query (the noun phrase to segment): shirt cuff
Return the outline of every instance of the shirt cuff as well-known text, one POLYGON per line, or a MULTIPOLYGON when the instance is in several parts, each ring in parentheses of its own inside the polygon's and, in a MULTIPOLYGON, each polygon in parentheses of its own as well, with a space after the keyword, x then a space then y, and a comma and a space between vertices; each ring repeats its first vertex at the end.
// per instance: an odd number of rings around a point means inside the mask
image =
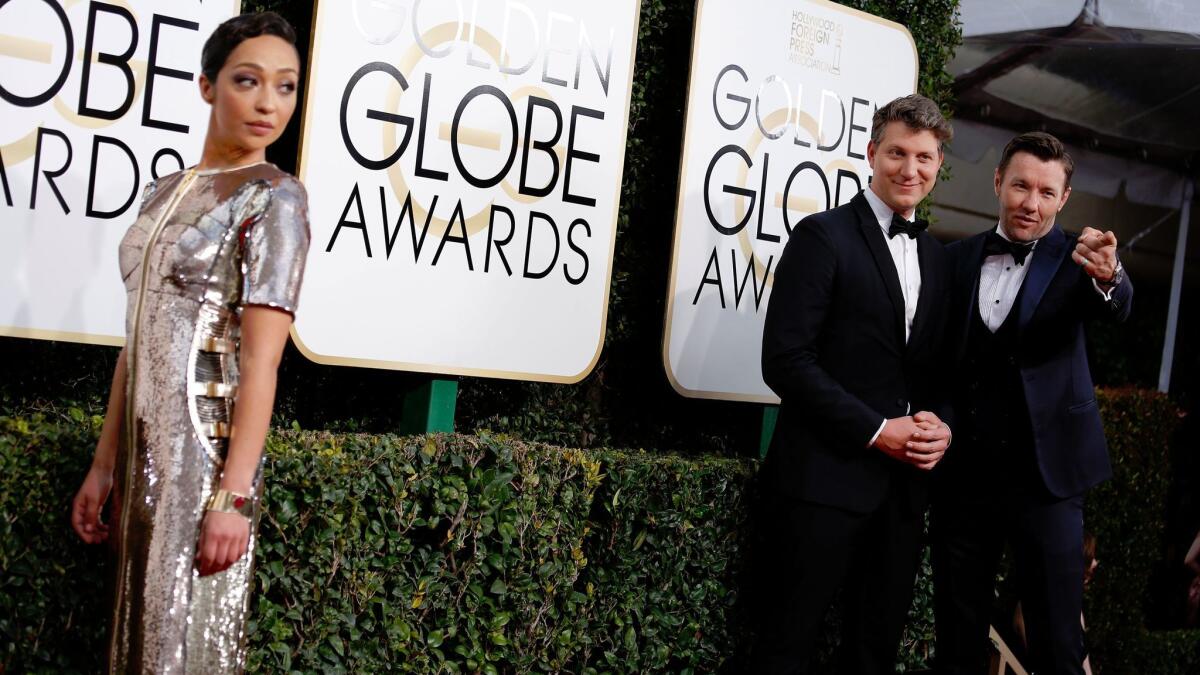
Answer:
POLYGON ((870 440, 866 447, 871 448, 881 434, 886 425, 887 419, 885 418, 881 423, 879 427, 870 440))
POLYGON ((1093 286, 1096 291, 1106 302, 1110 302, 1112 298, 1112 294, 1116 287, 1116 285, 1109 287, 1108 290, 1104 290, 1099 284, 1097 280, 1093 278, 1092 281, 1093 286))

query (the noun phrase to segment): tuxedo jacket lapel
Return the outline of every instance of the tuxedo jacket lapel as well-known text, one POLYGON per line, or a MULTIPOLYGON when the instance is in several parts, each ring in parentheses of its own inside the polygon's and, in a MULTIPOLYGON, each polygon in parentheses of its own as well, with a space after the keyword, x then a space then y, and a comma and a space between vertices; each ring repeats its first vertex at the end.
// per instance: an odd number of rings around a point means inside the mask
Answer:
POLYGON ((979 291, 980 271, 983 260, 983 247, 985 240, 984 235, 977 235, 959 244, 964 247, 964 251, 957 261, 954 281, 956 294, 954 301, 956 305, 952 314, 960 323, 953 334, 965 337, 957 341, 958 361, 962 359, 966 346, 966 340, 974 314, 979 312, 977 301, 979 291))
POLYGON ((1040 240, 1026 264, 1031 265, 1023 284, 1018 318, 1020 330, 1027 325, 1060 265, 1067 250, 1065 234, 1056 226, 1040 240))
POLYGON ((904 302, 897 271, 886 242, 885 237, 866 198, 861 193, 852 200, 859 221, 858 225, 875 262, 876 267, 884 282, 892 305, 894 322, 898 343, 902 348, 905 343, 904 334, 904 302))
POLYGON ((941 291, 942 280, 940 272, 935 263, 931 247, 939 245, 929 232, 923 232, 917 237, 918 249, 918 256, 921 279, 921 286, 913 325, 908 344, 918 344, 928 324, 932 304, 941 291))

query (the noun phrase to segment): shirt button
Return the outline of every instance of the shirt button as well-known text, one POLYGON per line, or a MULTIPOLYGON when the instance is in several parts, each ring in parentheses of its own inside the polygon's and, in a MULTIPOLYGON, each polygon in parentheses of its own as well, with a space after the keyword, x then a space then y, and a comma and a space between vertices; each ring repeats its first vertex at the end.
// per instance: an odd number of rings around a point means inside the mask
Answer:
POLYGON ((1000 300, 998 299, 996 299, 995 302, 995 304, 999 304, 1000 300))

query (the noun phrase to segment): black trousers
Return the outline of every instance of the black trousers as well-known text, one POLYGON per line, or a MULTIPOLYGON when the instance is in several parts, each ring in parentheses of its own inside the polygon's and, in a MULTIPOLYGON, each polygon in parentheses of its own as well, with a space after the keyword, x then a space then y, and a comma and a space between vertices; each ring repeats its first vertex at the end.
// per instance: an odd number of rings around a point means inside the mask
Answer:
POLYGON ((809 502, 766 505, 772 512, 763 515, 759 522, 766 534, 758 552, 758 636, 745 672, 760 675, 809 673, 816 643, 828 610, 839 588, 843 591, 842 631, 837 672, 846 675, 878 675, 894 672, 896 653, 912 598, 913 586, 922 548, 923 512, 914 512, 907 491, 894 489, 876 511, 864 515, 809 502))
POLYGON ((1082 675, 1085 652, 1081 622, 1084 556, 1082 550, 1083 533, 1082 496, 1059 500, 1045 495, 1013 494, 989 499, 935 497, 931 514, 931 534, 936 630, 936 672, 940 675, 986 675, 989 658, 989 628, 997 569, 1005 543, 1011 546, 1018 594, 1025 622, 1029 663, 1022 664, 1039 675, 1082 675))

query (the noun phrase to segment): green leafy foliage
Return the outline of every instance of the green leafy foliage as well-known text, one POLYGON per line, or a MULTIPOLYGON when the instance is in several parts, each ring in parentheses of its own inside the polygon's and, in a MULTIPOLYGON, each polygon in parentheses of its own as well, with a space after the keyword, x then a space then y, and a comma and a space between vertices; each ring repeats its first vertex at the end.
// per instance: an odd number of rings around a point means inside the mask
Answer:
POLYGON ((1085 508, 1085 526, 1096 535, 1099 566, 1084 601, 1092 659, 1103 668, 1105 675, 1200 673, 1200 630, 1152 631, 1145 629, 1149 579, 1163 549, 1166 503, 1171 472, 1168 442, 1181 417, 1177 408, 1166 396, 1141 390, 1101 390, 1100 397, 1114 476, 1089 494, 1085 508))
POLYGON ((739 565, 746 542, 751 471, 749 462, 719 458, 690 459, 635 452, 601 452, 605 476, 592 508, 593 530, 584 547, 590 560, 585 591, 595 599, 588 608, 592 643, 578 654, 570 671, 583 673, 590 667, 603 672, 712 672, 733 653, 744 632, 733 620, 741 572, 739 565))
POLYGON ((68 523, 71 499, 87 469, 102 420, 76 407, 49 414, 38 412, 18 417, 0 416, 0 673, 37 672, 88 672, 96 670, 96 660, 102 653, 109 621, 108 608, 109 585, 103 547, 88 547, 76 538, 68 523))
POLYGON ((585 631, 582 608, 589 599, 575 589, 588 561, 583 553, 588 511, 600 478, 598 461, 581 452, 524 445, 487 436, 402 437, 289 433, 272 438, 269 452, 268 515, 263 524, 251 670, 323 670, 437 672, 558 672, 585 631))

